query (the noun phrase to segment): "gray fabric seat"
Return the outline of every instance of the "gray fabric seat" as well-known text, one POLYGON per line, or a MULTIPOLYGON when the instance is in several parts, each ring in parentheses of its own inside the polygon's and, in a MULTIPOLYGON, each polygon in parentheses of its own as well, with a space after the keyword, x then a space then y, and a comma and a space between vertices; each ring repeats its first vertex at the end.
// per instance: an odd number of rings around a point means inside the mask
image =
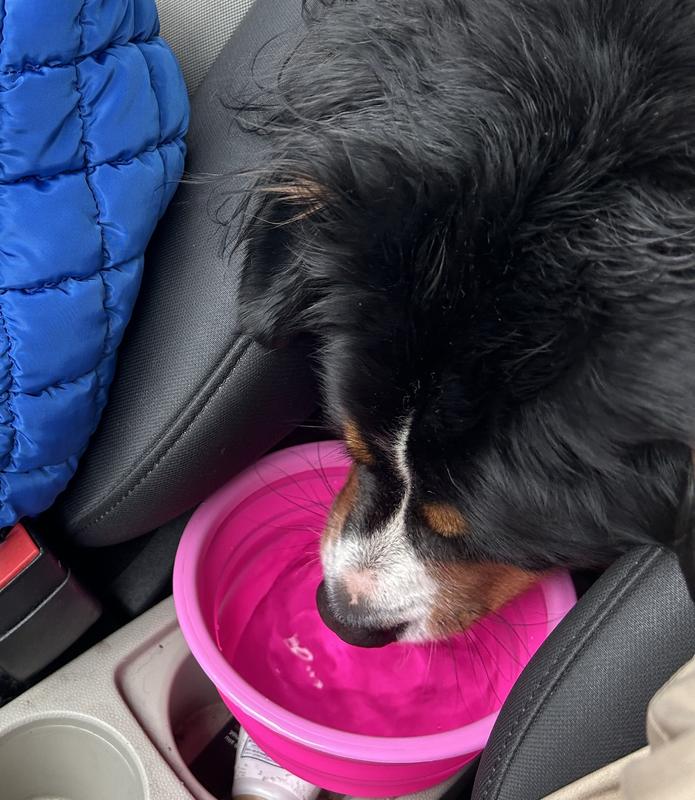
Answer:
POLYGON ((161 33, 175 52, 183 71, 189 94, 193 94, 201 84, 212 64, 220 52, 253 4, 254 0, 190 0, 186 2, 179 0, 156 0, 160 17, 161 33))

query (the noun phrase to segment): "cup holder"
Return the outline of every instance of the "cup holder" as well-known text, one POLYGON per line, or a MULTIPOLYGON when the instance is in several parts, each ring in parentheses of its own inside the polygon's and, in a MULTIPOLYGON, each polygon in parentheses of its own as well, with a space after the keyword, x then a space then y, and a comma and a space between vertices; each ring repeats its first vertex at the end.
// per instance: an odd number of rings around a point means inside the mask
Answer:
MULTIPOLYGON (((116 675, 116 683, 123 697, 142 728, 191 794, 198 800, 227 800, 230 794, 233 778, 236 738, 235 723, 214 686, 192 656, 178 627, 174 625, 146 644, 121 665, 116 675)), ((5 799, 0 791, 0 800, 5 799)))
POLYGON ((181 758, 197 781, 215 798, 222 800, 230 796, 233 777, 235 735, 233 731, 234 725, 230 712, 223 703, 215 688, 190 654, 180 665, 173 678, 170 695, 169 709, 169 721, 176 746, 181 758))
POLYGON ((56 718, 32 722, 12 730, 0 737, 0 774, 2 800, 146 800, 146 789, 138 761, 126 744, 121 742, 109 729, 81 720, 66 718, 56 718))

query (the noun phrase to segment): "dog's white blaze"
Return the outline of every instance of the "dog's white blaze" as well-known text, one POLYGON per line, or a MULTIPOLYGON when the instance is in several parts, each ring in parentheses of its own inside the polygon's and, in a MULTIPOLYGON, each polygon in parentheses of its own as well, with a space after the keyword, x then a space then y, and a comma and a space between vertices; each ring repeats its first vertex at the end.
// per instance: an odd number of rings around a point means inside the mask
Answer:
POLYGON ((400 509, 404 512, 412 490, 412 479, 410 469, 408 462, 407 449, 412 426, 412 415, 409 415, 396 439, 394 450, 395 464, 397 470, 404 484, 405 488, 403 503, 400 509))
POLYGON ((328 584, 340 581, 351 572, 367 570, 374 576, 373 586, 367 597, 373 610, 363 623, 376 627, 388 627, 409 623, 404 639, 416 640, 427 636, 426 621, 431 611, 437 586, 428 574, 407 537, 405 529, 406 515, 412 492, 412 477, 408 457, 408 444, 412 423, 412 416, 408 416, 395 438, 392 450, 393 466, 402 483, 403 492, 397 510, 382 528, 359 537, 345 536, 339 537, 323 553, 324 571, 328 584))

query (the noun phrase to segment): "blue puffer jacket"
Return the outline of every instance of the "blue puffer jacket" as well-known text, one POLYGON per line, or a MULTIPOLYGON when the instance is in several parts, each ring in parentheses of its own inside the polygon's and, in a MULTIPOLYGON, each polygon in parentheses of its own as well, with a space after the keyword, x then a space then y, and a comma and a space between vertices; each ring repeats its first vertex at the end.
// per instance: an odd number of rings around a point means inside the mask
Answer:
POLYGON ((182 171, 188 109, 184 84, 176 59, 160 37, 154 0, 0 0, 0 526, 10 525, 23 515, 34 515, 48 507, 69 480, 105 405, 116 354, 140 284, 144 250, 158 219, 169 202, 182 171))

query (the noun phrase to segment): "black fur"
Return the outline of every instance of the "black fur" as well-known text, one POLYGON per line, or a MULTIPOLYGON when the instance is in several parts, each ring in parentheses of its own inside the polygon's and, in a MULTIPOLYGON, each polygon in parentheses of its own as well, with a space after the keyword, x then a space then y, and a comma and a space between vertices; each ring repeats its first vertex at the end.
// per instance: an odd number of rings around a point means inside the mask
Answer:
MULTIPOLYGON (((410 533, 426 556, 499 560, 533 568, 603 564, 636 541, 669 541, 689 463, 695 425, 695 3, 690 0, 361 0, 329 3, 308 22, 308 33, 283 67, 268 124, 273 157, 254 187, 261 200, 244 229, 248 249, 241 289, 243 325, 261 340, 282 339, 305 331, 318 337, 327 408, 340 422, 354 419, 376 449, 411 412, 414 416, 410 455, 417 479, 410 533), (430 534, 417 520, 418 501, 454 502, 469 522, 469 534, 453 543, 430 534)), ((360 468, 364 499, 374 510, 390 503, 390 466, 378 457, 376 468, 360 468)))

